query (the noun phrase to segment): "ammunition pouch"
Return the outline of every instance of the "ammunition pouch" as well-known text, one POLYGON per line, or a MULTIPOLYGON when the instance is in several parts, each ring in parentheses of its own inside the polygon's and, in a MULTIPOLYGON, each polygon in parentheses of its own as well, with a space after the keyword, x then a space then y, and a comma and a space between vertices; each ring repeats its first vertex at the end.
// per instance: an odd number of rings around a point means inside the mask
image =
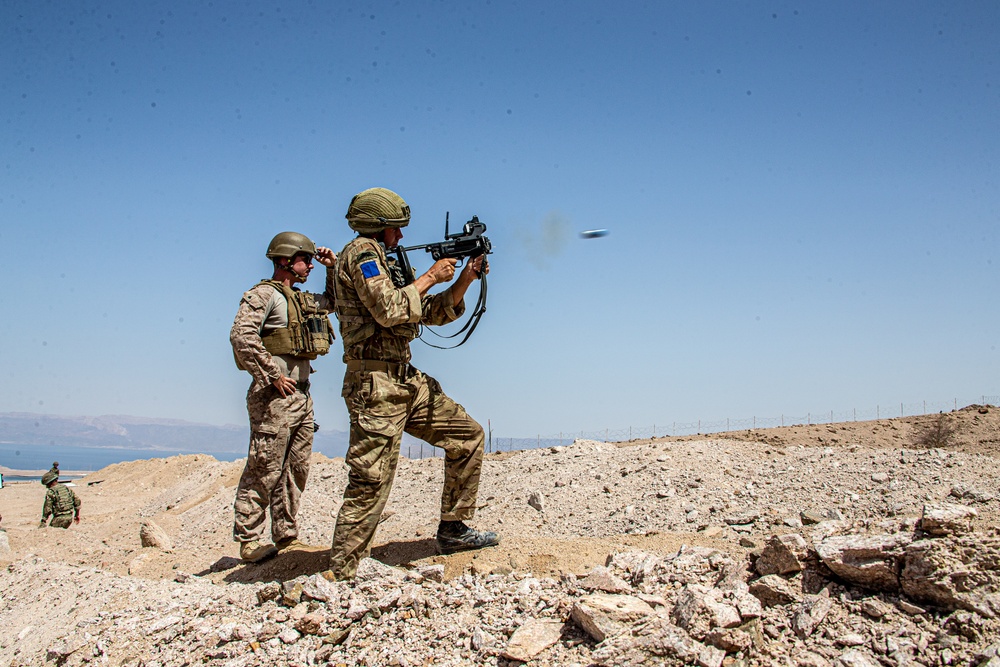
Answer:
POLYGON ((261 337, 266 350, 273 355, 285 355, 312 360, 328 353, 334 336, 327 312, 319 308, 311 294, 292 289, 276 281, 267 280, 262 282, 273 286, 283 294, 288 305, 288 328, 276 329, 261 337))

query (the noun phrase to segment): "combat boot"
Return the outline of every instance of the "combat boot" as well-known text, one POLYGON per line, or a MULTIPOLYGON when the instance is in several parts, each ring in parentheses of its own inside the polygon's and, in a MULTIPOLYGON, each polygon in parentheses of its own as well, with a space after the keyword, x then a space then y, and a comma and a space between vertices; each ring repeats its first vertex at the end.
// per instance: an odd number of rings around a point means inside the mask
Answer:
POLYGON ((298 540, 297 537, 288 537, 275 541, 275 545, 280 552, 282 552, 290 549, 301 550, 308 547, 308 545, 298 540))
POLYGON ((462 551, 478 549, 498 545, 501 538, 493 531, 478 531, 467 526, 461 521, 441 521, 436 536, 437 546, 441 554, 450 554, 462 551))
POLYGON ((240 557, 245 561, 253 563, 259 563, 278 554, 278 550, 274 545, 268 544, 261 544, 258 540, 242 543, 240 549, 240 557))

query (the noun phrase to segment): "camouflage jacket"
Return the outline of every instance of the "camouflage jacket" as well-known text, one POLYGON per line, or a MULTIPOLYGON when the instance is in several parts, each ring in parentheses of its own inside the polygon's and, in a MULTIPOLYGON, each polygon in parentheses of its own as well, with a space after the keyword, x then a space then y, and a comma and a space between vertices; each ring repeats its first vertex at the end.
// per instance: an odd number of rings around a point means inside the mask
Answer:
MULTIPOLYGON (((282 375, 297 382, 308 381, 311 369, 309 360, 286 355, 273 356, 264 347, 262 335, 275 328, 288 326, 287 302, 277 289, 267 284, 259 284, 244 293, 230 333, 230 339, 235 357, 241 367, 249 372, 257 384, 267 386, 282 375)), ((322 310, 333 311, 333 284, 335 277, 335 269, 327 268, 324 294, 312 294, 317 304, 322 310)))
POLYGON ((437 294, 421 297, 414 283, 398 289, 388 275, 388 260, 382 246, 371 238, 359 236, 346 245, 338 256, 335 290, 335 307, 344 348, 344 360, 368 359, 392 362, 408 362, 411 357, 409 343, 419 335, 420 325, 445 325, 461 317, 465 310, 464 301, 453 307, 450 287, 437 294))
POLYGON ((43 512, 42 521, 46 521, 49 516, 56 516, 74 513, 78 513, 81 501, 71 489, 61 483, 57 483, 47 490, 43 507, 43 512))

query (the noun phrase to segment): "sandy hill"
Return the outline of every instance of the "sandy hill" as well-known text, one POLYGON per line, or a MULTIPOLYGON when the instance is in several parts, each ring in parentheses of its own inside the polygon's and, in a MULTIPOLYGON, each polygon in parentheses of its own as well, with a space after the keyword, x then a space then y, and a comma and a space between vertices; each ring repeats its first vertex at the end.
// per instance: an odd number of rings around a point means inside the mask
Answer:
MULTIPOLYGON (((586 590, 577 583, 596 573, 624 580, 630 593, 676 615, 681 594, 696 583, 673 572, 682 554, 706 554, 702 576, 710 588, 737 569, 748 584, 760 575, 753 566, 773 535, 799 534, 818 543, 812 524, 818 520, 828 534, 912 531, 928 504, 959 504, 969 508, 967 533, 993 540, 1000 525, 1000 409, 972 406, 943 415, 779 428, 618 443, 578 441, 571 446, 489 455, 483 473, 476 527, 495 529, 503 536, 499 548, 445 557, 435 554, 433 537, 443 471, 442 459, 402 460, 372 555, 376 562, 416 575, 383 575, 370 581, 335 585, 337 595, 285 599, 268 594, 275 582, 319 585, 346 476, 344 461, 315 454, 300 514, 301 539, 312 546, 255 566, 240 563, 231 537, 232 503, 243 461, 220 462, 204 454, 114 464, 75 482, 84 521, 68 530, 37 528, 45 489, 40 484, 14 484, 0 490, 0 512, 9 548, 0 558, 9 565, 0 576, 0 665, 59 664, 166 665, 323 664, 521 664, 509 643, 519 626, 542 618, 561 625, 555 641, 530 658, 533 664, 647 664, 598 642, 572 610, 586 590), (452 647, 429 629, 427 637, 412 635, 416 605, 399 601, 408 595, 426 600, 420 611, 436 628, 458 623, 459 640, 452 647), (614 554, 644 554, 664 588, 625 577, 614 554), (139 534, 144 521, 160 526, 172 542, 170 550, 141 546, 139 534), (397 595, 387 609, 375 604, 375 584, 397 595), (323 631, 300 627, 304 616, 317 616, 323 631), (410 621, 410 629, 391 624, 397 612, 410 621)), ((803 634, 792 624, 757 616, 751 646, 714 641, 709 631, 684 630, 712 650, 700 658, 662 657, 648 664, 734 664, 835 664, 852 652, 869 656, 873 664, 974 664, 988 660, 999 631, 989 609, 921 608, 896 590, 865 592, 895 610, 911 605, 920 613, 863 614, 848 602, 863 593, 826 568, 818 568, 826 583, 809 594, 839 603, 827 629, 803 634), (974 631, 946 632, 955 613, 973 614, 974 631)), ((995 566, 982 585, 1000 587, 1000 564, 995 566)))

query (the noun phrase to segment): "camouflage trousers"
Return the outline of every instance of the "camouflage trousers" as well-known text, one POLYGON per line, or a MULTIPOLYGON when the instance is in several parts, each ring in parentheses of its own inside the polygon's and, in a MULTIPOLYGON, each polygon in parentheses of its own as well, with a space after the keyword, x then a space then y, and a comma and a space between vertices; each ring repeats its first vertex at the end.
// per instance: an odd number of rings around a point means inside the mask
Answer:
POLYGON ((298 390, 290 396, 284 398, 272 384, 265 387, 253 384, 247 394, 247 404, 251 433, 248 457, 238 485, 234 506, 235 517, 233 535, 236 542, 248 542, 264 538, 266 511, 270 511, 272 540, 298 537, 296 518, 302 493, 306 484, 314 434, 313 402, 309 395, 298 390))
POLYGON ((339 580, 354 578, 359 561, 368 555, 378 522, 388 499, 397 467, 403 431, 444 450, 445 481, 441 501, 441 520, 465 520, 474 516, 484 449, 484 433, 482 427, 468 415, 463 407, 446 396, 436 380, 406 365, 400 365, 405 369, 397 376, 385 371, 348 371, 345 376, 343 393, 350 416, 350 443, 346 458, 348 469, 348 483, 336 524, 330 558, 330 571, 339 580))
POLYGON ((67 529, 72 525, 74 518, 74 513, 68 513, 66 514, 54 515, 48 525, 51 527, 67 529))

